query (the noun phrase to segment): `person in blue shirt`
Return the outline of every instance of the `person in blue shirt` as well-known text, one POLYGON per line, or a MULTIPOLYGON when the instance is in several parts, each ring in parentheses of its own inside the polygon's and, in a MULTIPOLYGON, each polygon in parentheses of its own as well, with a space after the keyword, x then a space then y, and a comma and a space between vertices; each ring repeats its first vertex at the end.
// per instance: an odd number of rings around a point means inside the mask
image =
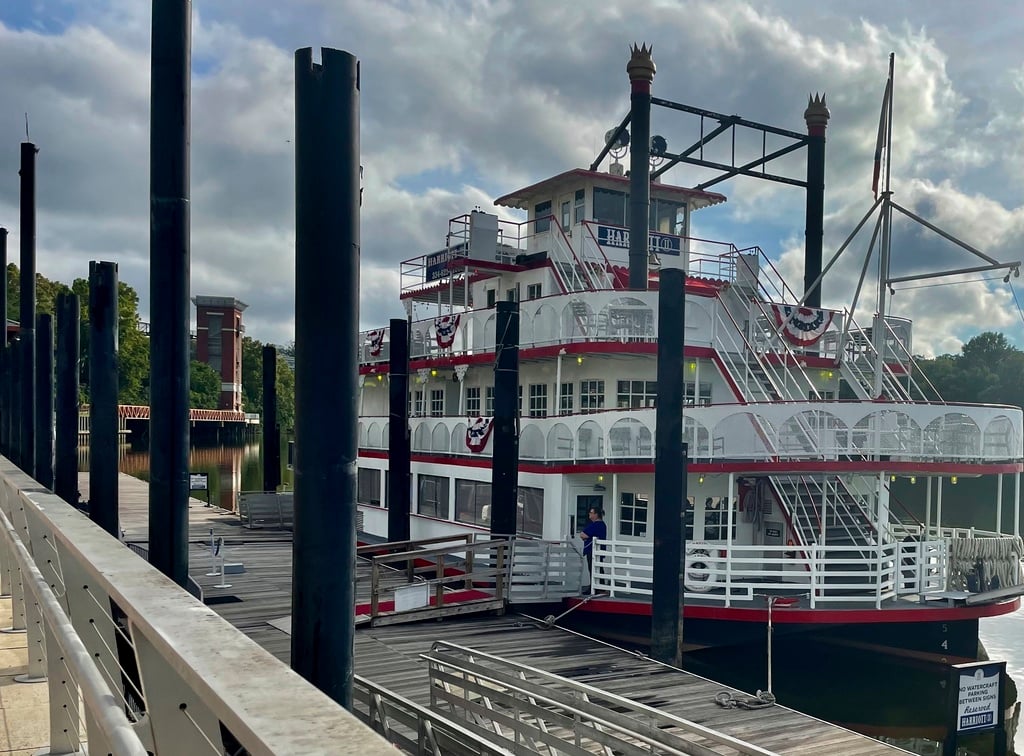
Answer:
POLYGON ((590 521, 584 529, 578 534, 584 543, 583 550, 588 566, 588 575, 592 575, 593 539, 603 540, 607 540, 607 528, 603 518, 603 509, 593 507, 588 511, 588 516, 590 521))

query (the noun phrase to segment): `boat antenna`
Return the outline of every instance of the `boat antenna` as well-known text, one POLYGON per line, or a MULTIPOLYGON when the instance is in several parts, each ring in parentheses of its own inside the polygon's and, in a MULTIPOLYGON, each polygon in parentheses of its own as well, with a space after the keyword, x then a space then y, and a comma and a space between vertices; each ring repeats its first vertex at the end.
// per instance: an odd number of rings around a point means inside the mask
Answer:
MULTIPOLYGON (((885 321, 889 288, 892 210, 891 171, 894 74, 894 52, 889 55, 889 71, 880 116, 879 130, 875 158, 875 178, 877 175, 882 151, 885 155, 885 176, 880 213, 881 225, 881 241, 879 259, 878 307, 872 331, 872 338, 876 360, 873 387, 873 397, 882 397, 885 366, 886 321, 885 321)), ((877 177, 873 183, 877 188, 877 177)))

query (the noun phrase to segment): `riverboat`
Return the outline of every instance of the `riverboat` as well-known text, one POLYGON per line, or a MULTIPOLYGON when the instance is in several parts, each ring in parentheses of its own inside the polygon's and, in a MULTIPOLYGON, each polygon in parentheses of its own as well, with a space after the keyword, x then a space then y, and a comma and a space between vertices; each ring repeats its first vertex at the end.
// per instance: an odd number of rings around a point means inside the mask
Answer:
MULTIPOLYGON (((763 639, 769 616, 777 632, 810 632, 833 643, 886 648, 947 662, 977 658, 979 619, 1018 610, 1021 592, 1020 479, 1023 458, 1021 408, 920 399, 928 394, 913 360, 913 322, 878 311, 867 325, 855 320, 853 310, 807 306, 763 250, 693 236, 691 217, 727 201, 721 193, 651 180, 644 287, 630 287, 630 178, 614 149, 604 165, 568 170, 497 198, 494 213, 479 208, 450 220, 442 247, 401 263, 401 295, 408 321, 411 500, 409 533, 414 540, 490 531, 497 302, 518 302, 519 364, 517 537, 581 550, 578 535, 591 508, 603 509, 608 538, 595 542, 589 596, 566 580, 564 594, 546 593, 573 610, 572 619, 609 637, 637 642, 649 637, 652 595, 657 338, 666 328, 684 331, 684 438, 688 451, 685 506, 684 637, 688 649, 763 639), (980 475, 996 479, 995 500, 978 503, 993 512, 990 529, 956 527, 941 502, 959 480, 980 475), (659 323, 660 273, 671 266, 686 271, 684 322, 659 323), (914 518, 892 492, 896 478, 913 479, 927 494, 927 515, 914 518), (1002 529, 1003 490, 1014 515, 1011 534, 1002 529)), ((358 505, 364 538, 387 538, 390 328, 380 327, 360 334, 358 505)), ((620 129, 609 133, 610 147, 621 147, 620 129)))

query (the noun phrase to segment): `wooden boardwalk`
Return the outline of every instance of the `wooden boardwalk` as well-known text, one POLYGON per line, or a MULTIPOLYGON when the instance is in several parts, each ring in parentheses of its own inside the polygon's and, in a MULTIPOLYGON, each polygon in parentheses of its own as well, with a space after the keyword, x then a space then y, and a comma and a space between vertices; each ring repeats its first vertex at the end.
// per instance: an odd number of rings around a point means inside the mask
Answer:
MULTIPOLYGON (((429 651, 435 640, 444 640, 503 657, 655 707, 781 754, 796 756, 827 754, 858 756, 906 753, 902 750, 778 705, 763 709, 725 709, 715 703, 715 696, 724 690, 745 698, 744 693, 560 628, 546 629, 523 613, 497 617, 462 618, 374 628, 364 627, 356 631, 355 673, 418 703, 429 705, 428 668, 419 655, 429 651)), ((290 657, 290 635, 270 623, 291 614, 291 533, 279 529, 243 529, 237 516, 193 499, 189 509, 190 573, 203 588, 205 600, 229 622, 287 664, 290 657), (216 589, 221 575, 211 576, 213 562, 209 547, 211 529, 215 538, 224 537, 227 562, 244 562, 245 573, 225 575, 230 588, 216 589)), ((147 543, 148 484, 123 474, 120 480, 120 513, 126 542, 147 543)))

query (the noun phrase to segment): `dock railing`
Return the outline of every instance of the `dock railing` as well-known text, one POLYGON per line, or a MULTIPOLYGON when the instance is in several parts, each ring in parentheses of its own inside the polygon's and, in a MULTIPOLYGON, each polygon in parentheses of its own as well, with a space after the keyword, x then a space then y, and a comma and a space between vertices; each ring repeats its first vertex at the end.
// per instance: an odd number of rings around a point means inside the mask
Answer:
MULTIPOLYGON (((728 606, 754 599, 755 595, 773 591, 779 594, 807 595, 811 609, 826 603, 866 604, 880 609, 882 602, 899 596, 922 595, 946 591, 948 578, 948 558, 945 540, 863 546, 815 545, 784 546, 721 544, 698 542, 687 543, 684 582, 685 597, 728 606)), ((633 596, 651 597, 653 584, 653 543, 595 541, 592 574, 592 590, 616 597, 633 596)))
POLYGON ((467 728, 493 738, 499 733, 516 753, 562 753, 583 756, 593 753, 682 753, 709 756, 720 753, 732 753, 750 756, 770 756, 773 752, 692 721, 600 689, 514 661, 448 642, 436 641, 429 653, 420 655, 429 664, 431 709, 448 712, 467 728))
POLYGON ((368 614, 357 614, 357 622, 368 622, 372 625, 382 625, 479 611, 504 610, 507 594, 510 542, 503 539, 473 542, 470 538, 443 538, 449 545, 372 555, 371 560, 368 614))
POLYGON ((77 510, 45 490, 6 459, 0 457, 0 592, 12 592, 13 630, 25 629, 29 648, 28 680, 47 679, 49 697, 51 753, 76 753, 87 741, 89 753, 143 754, 219 754, 243 751, 253 754, 394 754, 393 748, 384 739, 135 554, 77 510))

